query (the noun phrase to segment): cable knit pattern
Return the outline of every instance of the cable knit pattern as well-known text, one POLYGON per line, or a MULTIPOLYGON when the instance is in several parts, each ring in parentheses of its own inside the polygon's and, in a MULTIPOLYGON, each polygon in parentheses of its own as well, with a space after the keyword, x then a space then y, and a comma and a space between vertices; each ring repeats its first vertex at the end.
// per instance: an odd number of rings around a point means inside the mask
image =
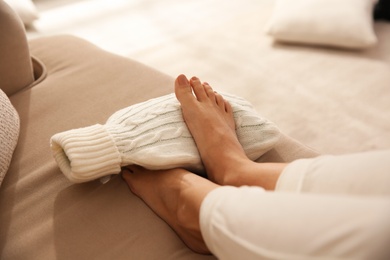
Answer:
MULTIPOLYGON (((174 94, 170 94, 131 106, 118 111, 111 116, 104 125, 96 125, 55 134, 51 139, 51 147, 55 158, 60 168, 69 180, 76 183, 90 181, 108 175, 120 173, 122 166, 136 164, 152 170, 180 167, 199 173, 203 172, 203 166, 195 143, 183 119, 180 104, 174 94)), ((233 108, 237 136, 247 155, 250 159, 255 160, 267 151, 272 148, 279 138, 279 130, 273 123, 259 116, 248 101, 232 95, 223 94, 224 98, 230 102, 233 108)))
POLYGON ((16 111, 10 102, 6 94, 0 89, 0 186, 8 170, 9 165, 12 158, 13 153, 17 143, 19 134, 20 126, 19 117, 16 111))

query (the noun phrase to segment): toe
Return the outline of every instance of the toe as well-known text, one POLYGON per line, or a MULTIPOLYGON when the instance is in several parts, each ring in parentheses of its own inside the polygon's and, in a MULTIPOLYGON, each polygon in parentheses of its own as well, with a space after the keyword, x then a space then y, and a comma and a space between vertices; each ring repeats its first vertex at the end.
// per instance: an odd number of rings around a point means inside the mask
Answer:
POLYGON ((125 181, 132 192, 135 193, 135 189, 133 183, 134 176, 133 175, 133 171, 127 168, 123 168, 121 174, 122 179, 125 181))
POLYGON ((209 99, 215 102, 216 102, 215 96, 215 92, 214 91, 209 84, 205 82, 204 84, 203 82, 203 86, 209 99))
POLYGON ((195 95, 199 101, 202 101, 208 98, 206 91, 203 85, 199 79, 200 78, 194 77, 193 76, 190 80, 190 83, 194 91, 195 95))
POLYGON ((224 100, 225 106, 225 111, 229 114, 233 116, 233 109, 231 105, 228 101, 224 100))
POLYGON ((215 93, 216 101, 217 105, 223 110, 225 110, 225 102, 223 97, 219 93, 215 93))
POLYGON ((190 83, 185 75, 182 74, 178 76, 175 81, 175 94, 178 100, 182 103, 182 102, 186 102, 188 100, 194 99, 194 97, 192 93, 192 88, 190 84, 190 83))

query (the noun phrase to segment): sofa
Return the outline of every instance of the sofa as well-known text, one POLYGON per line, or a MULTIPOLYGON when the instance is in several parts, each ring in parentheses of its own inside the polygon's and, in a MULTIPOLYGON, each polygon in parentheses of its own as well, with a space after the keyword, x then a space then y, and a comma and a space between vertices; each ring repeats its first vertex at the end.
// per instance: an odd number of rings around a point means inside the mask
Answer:
MULTIPOLYGON (((121 108, 172 92, 174 78, 130 59, 109 53, 82 39, 67 35, 44 37, 28 41, 22 23, 17 15, 4 2, 0 1, 0 51, 1 123, 8 128, 0 127, 2 160, 0 195, 0 259, 214 259, 213 255, 199 255, 187 248, 170 227, 156 215, 137 197, 131 193, 123 180, 117 175, 104 184, 97 180, 79 184, 72 183, 62 174, 51 153, 49 140, 55 133, 105 122, 110 115, 121 108)), ((268 161, 288 162, 296 159, 317 156, 317 152, 283 133, 272 149, 258 159, 259 162, 268 161)))

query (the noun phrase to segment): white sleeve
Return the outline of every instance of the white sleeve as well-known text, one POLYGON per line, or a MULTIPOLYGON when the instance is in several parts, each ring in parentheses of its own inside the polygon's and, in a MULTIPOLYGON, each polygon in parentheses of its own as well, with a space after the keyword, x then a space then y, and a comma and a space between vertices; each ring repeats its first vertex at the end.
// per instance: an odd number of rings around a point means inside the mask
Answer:
POLYGON ((279 177, 275 191, 284 191, 301 193, 303 192, 327 194, 341 194, 370 196, 375 195, 390 195, 390 150, 385 150, 381 151, 377 151, 335 156, 320 156, 316 158, 296 160, 288 165, 279 177))
POLYGON ((214 190, 208 194, 201 205, 200 220, 201 232, 206 244, 214 255, 221 259, 380 259, 390 257, 388 246, 390 242, 390 203, 388 197, 371 197, 367 198, 350 196, 337 196, 314 194, 302 194, 282 192, 267 192, 261 188, 255 187, 237 187, 224 186, 214 190))

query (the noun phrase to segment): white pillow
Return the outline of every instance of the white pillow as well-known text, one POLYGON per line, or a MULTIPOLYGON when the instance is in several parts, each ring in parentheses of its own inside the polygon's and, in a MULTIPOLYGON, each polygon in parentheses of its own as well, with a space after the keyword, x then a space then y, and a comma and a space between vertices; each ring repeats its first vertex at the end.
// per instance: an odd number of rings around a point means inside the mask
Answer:
POLYGON ((10 162, 12 158, 13 152, 16 146, 19 134, 19 116, 10 102, 6 94, 0 89, 0 186, 8 169, 10 162))
POLYGON ((333 46, 337 47, 356 48, 360 49, 369 47, 377 43, 377 39, 373 29, 373 8, 376 1, 372 0, 277 0, 273 14, 267 28, 267 33, 279 41, 298 43, 333 46))
POLYGON ((28 25, 33 23, 39 16, 36 8, 34 4, 31 0, 4 0, 19 16, 25 25, 28 25))

